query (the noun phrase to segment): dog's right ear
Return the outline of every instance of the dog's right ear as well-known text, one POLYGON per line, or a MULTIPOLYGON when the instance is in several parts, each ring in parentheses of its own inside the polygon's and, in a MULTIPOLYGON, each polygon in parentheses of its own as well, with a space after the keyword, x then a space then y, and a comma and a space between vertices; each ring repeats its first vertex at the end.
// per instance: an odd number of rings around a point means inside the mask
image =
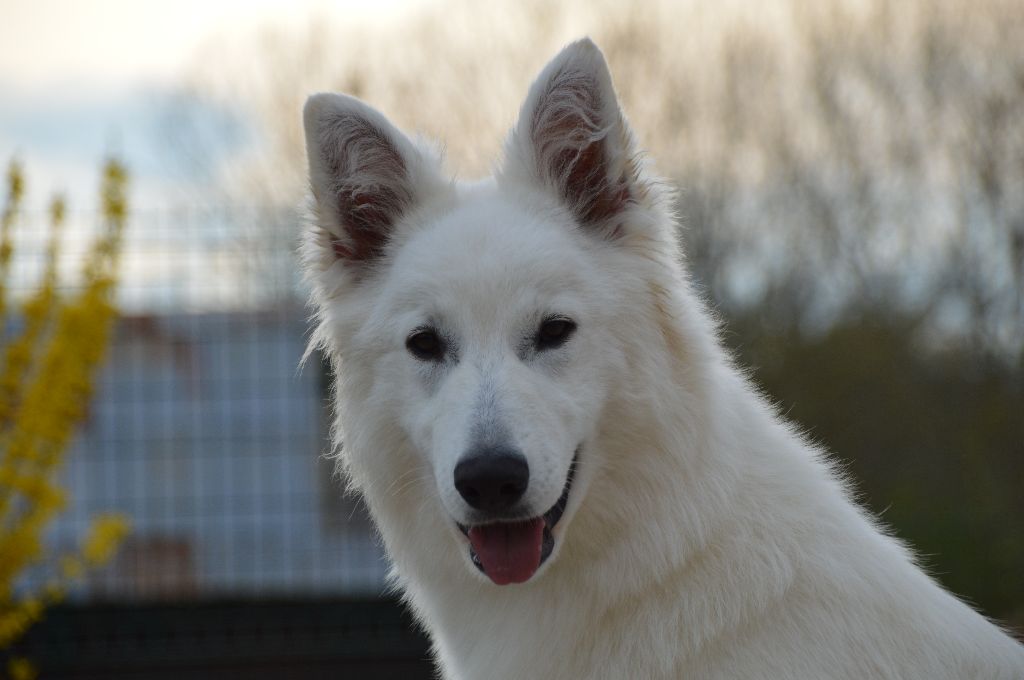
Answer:
POLYGON ((426 180, 426 175, 436 176, 430 160, 381 114, 357 99, 345 95, 321 93, 309 97, 304 108, 304 121, 310 180, 319 226, 326 231, 334 257, 347 263, 367 263, 381 255, 397 221, 415 207, 423 191, 416 188, 426 180))
POLYGON ((581 226, 613 240, 623 234, 622 217, 644 194, 646 188, 639 177, 633 135, 619 106, 609 70, 601 52, 588 38, 568 45, 545 67, 531 87, 514 130, 506 145, 506 163, 502 174, 521 178, 552 193, 574 214, 581 226))

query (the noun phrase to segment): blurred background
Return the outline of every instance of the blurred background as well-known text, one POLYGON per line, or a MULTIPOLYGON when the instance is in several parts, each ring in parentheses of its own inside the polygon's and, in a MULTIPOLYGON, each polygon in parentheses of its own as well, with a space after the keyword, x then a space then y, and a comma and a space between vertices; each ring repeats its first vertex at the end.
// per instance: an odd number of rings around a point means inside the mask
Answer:
POLYGON ((298 370, 309 326, 294 255, 305 185, 300 109, 309 92, 351 92, 384 111, 403 129, 443 140, 451 173, 466 179, 488 173, 533 76, 564 43, 588 33, 606 52, 624 107, 655 169, 680 189, 677 208, 690 270, 723 321, 725 340, 783 411, 842 459, 864 502, 915 547, 932 574, 962 597, 1021 632, 1024 627, 1024 15, 1019 0, 798 0, 697 2, 577 0, 474 3, 467 0, 256 1, 0 0, 0 161, 16 156, 26 168, 27 192, 15 233, 12 296, 34 287, 45 253, 45 201, 57 190, 69 201, 59 267, 75 272, 97 214, 100 160, 113 154, 127 166, 131 180, 117 301, 121 314, 93 399, 60 476, 71 500, 47 534, 48 551, 72 544, 96 512, 117 511, 129 517, 133 529, 110 564, 84 577, 17 645, 44 677, 430 677, 426 642, 385 589, 386 564, 358 499, 345 498, 327 460, 326 401, 331 378, 317 358, 298 370))

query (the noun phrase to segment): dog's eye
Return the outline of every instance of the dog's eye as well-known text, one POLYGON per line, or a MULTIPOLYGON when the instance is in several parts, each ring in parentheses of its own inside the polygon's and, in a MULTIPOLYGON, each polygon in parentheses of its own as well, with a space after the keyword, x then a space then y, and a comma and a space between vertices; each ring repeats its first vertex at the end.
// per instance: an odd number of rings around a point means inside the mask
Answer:
POLYGON ((570 319, 563 317, 552 317, 545 320, 539 328, 535 339, 537 349, 541 350, 555 348, 564 344, 576 329, 576 324, 570 319))
POLYGON ((408 337, 406 341, 406 346, 409 352, 418 359, 425 361, 438 361, 443 357, 444 351, 444 346, 443 342, 435 330, 428 328, 420 328, 413 331, 408 337))

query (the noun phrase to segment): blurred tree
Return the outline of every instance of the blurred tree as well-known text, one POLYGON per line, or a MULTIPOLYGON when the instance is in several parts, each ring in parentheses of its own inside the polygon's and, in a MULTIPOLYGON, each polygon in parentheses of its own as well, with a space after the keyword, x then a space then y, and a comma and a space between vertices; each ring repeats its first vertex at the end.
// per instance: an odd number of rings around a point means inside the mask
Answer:
MULTIPOLYGON (((105 165, 102 192, 104 228, 84 262, 82 289, 71 300, 62 300, 57 291, 57 267, 60 233, 65 211, 63 200, 55 199, 51 207, 52 230, 49 239, 42 282, 21 304, 21 318, 13 323, 3 316, 5 334, 0 379, 0 651, 7 651, 42 614, 45 607, 62 597, 66 582, 107 561, 127 530, 126 518, 116 515, 97 516, 77 553, 49 560, 43 545, 43 532, 65 503, 65 496, 56 479, 75 425, 83 416, 91 394, 93 371, 102 359, 116 312, 112 303, 116 263, 126 216, 126 172, 118 162, 111 160, 105 165), (35 582, 43 585, 27 590, 23 579, 31 573, 41 575, 35 582)), ((0 312, 12 302, 9 288, 12 233, 23 195, 23 181, 19 165, 12 163, 8 172, 8 196, 0 224, 0 312)), ((34 674, 27 660, 10 657, 7 670, 12 678, 28 678, 34 674)))
POLYGON ((884 316, 850 317, 821 335, 806 338, 794 329, 765 332, 759 318, 735 317, 730 325, 742 363, 753 366, 757 382, 778 401, 788 417, 804 425, 811 440, 824 443, 841 458, 861 499, 911 544, 926 568, 955 592, 1024 632, 1024 581, 1020 577, 1024 555, 1024 428, 1024 373, 998 364, 979 365, 969 349, 952 349, 939 354, 922 354, 910 337, 913 321, 884 316))

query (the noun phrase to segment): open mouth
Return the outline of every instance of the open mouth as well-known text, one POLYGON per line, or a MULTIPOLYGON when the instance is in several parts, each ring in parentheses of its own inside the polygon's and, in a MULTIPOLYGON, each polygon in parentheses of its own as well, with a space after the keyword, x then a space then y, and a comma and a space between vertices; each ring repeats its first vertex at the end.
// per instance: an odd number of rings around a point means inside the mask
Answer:
POLYGON ((458 523, 458 527, 469 540, 470 557, 474 565, 497 585, 526 582, 551 555, 555 544, 553 530, 564 513, 568 502, 578 458, 578 451, 570 465, 562 494, 553 506, 542 515, 523 520, 501 521, 468 527, 458 523))

